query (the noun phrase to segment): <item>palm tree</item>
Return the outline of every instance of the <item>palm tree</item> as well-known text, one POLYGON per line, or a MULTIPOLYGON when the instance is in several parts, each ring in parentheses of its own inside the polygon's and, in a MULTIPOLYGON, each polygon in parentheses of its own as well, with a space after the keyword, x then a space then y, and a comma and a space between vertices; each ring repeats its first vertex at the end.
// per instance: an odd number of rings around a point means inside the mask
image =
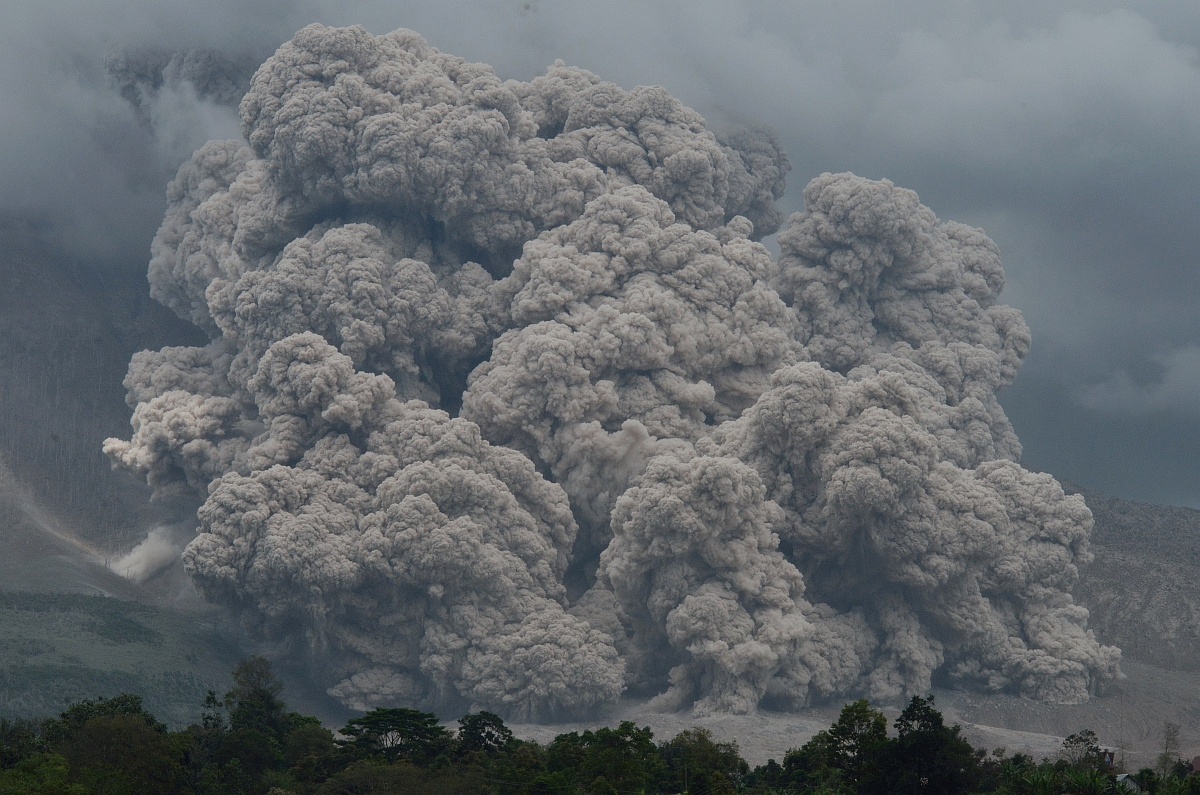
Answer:
POLYGON ((1020 777, 1021 791, 1024 795, 1060 795, 1063 783, 1059 771, 1049 765, 1042 764, 1029 770, 1020 777))
POLYGON ((1109 791, 1113 782, 1107 774, 1095 769, 1067 770, 1064 777, 1065 791, 1071 795, 1103 795, 1109 791))

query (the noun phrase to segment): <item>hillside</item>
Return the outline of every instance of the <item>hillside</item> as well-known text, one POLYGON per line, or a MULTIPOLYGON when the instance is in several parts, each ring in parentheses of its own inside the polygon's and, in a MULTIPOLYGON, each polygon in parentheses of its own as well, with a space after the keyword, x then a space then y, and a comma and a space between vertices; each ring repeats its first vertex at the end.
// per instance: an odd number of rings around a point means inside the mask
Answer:
POLYGON ((25 497, 54 516, 78 538, 103 552, 129 548, 143 537, 148 527, 163 519, 165 508, 148 503, 149 490, 138 480, 113 470, 100 449, 105 437, 129 433, 129 416, 122 382, 131 354, 146 347, 193 342, 195 331, 148 297, 143 268, 106 271, 71 262, 39 243, 31 232, 0 221, 6 244, 0 254, 0 417, 0 461, 8 465, 7 479, 17 479, 25 497))
POLYGON ((1176 670, 1200 671, 1200 510, 1158 506, 1111 497, 1073 486, 1072 490, 1083 495, 1096 520, 1091 545, 1096 559, 1081 570, 1075 598, 1091 610, 1091 624, 1104 642, 1122 647, 1124 658, 1176 670))
POLYGON ((119 599, 94 596, 0 591, 0 717, 52 715, 83 699, 129 692, 140 694, 150 710, 172 725, 181 726, 198 719, 207 689, 225 692, 229 673, 241 655, 223 618, 215 614, 196 614, 119 599))

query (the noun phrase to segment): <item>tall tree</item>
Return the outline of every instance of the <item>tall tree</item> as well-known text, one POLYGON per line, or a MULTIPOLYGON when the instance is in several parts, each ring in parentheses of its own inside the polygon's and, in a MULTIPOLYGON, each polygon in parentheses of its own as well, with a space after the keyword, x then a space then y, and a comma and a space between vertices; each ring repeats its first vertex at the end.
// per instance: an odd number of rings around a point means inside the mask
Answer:
POLYGON ((486 710, 462 716, 458 721, 457 748, 459 754, 468 754, 474 752, 495 753, 504 749, 513 741, 513 734, 498 716, 486 710))
POLYGON ((1163 745, 1162 750, 1156 758, 1156 770, 1162 778, 1171 774, 1180 758, 1180 743, 1179 738, 1180 728, 1179 724, 1164 720, 1163 735, 1163 745))
POLYGON ((617 728, 602 727, 595 730, 560 735, 547 747, 546 756, 548 772, 569 772, 576 781, 586 783, 593 789, 610 787, 620 791, 653 791, 666 774, 666 768, 649 727, 640 728, 630 721, 622 721, 617 728))
POLYGON ((748 770, 748 765, 740 755, 737 743, 715 742, 709 729, 693 727, 684 731, 668 742, 660 746, 660 752, 668 768, 669 776, 666 780, 672 791, 692 791, 710 793, 734 791, 738 783, 748 770))
POLYGON ((1105 773, 1111 771, 1103 750, 1098 745, 1098 739, 1094 731, 1090 729, 1084 729, 1064 739, 1060 756, 1069 768, 1075 770, 1098 770, 1105 773))
POLYGON ((860 700, 844 706, 838 719, 829 729, 819 732, 803 747, 788 752, 784 759, 784 779, 788 784, 801 788, 824 788, 829 791, 857 792, 864 785, 876 778, 875 770, 880 754, 888 742, 886 719, 882 712, 871 708, 868 700, 860 700))
POLYGON ((451 733, 440 725, 435 715, 407 708, 379 708, 351 720, 339 731, 347 739, 343 743, 365 756, 381 756, 392 762, 402 759, 419 764, 425 764, 448 750, 451 744, 451 733))
POLYGON ((934 707, 934 697, 930 695, 925 697, 914 696, 894 723, 897 734, 881 755, 876 778, 870 791, 880 793, 950 795, 973 791, 980 779, 981 752, 977 752, 960 736, 961 728, 957 725, 948 728, 941 713, 934 707))
POLYGON ((275 675, 268 659, 255 655, 241 662, 232 673, 234 687, 225 694, 224 703, 229 712, 229 725, 232 730, 255 729, 279 740, 291 728, 286 706, 280 697, 282 684, 275 675))

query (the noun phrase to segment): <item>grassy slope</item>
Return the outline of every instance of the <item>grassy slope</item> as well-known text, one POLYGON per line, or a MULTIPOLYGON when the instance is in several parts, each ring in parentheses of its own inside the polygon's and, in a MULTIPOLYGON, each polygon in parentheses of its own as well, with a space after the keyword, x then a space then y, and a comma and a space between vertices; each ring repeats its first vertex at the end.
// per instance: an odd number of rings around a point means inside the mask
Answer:
POLYGON ((141 695, 148 709, 167 723, 178 727, 197 720, 206 691, 211 688, 221 693, 228 689, 229 674, 240 656, 228 630, 215 615, 187 613, 118 599, 76 594, 0 592, 0 717, 32 717, 54 715, 78 700, 127 692, 141 695))

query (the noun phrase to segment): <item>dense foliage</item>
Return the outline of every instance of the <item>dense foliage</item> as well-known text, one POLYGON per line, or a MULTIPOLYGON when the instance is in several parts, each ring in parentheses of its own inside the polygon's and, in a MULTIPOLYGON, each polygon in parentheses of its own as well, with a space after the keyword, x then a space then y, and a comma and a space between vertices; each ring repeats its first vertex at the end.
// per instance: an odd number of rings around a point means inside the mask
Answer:
MULTIPOLYGON (((145 709, 138 695, 80 701, 52 720, 0 722, 0 795, 121 795, 128 793, 219 795, 315 795, 391 793, 495 793, 499 795, 569 795, 589 793, 821 793, 832 795, 999 793, 1006 795, 1122 793, 1115 770, 1089 729, 1067 737, 1058 758, 1038 763, 1028 757, 973 749, 961 736, 959 726, 946 726, 931 697, 914 697, 889 728, 884 714, 863 700, 845 706, 836 722, 782 759, 751 769, 734 743, 717 742, 706 728, 690 728, 667 742, 655 743, 651 730, 626 721, 615 727, 562 734, 545 746, 515 738, 497 715, 481 711, 461 717, 453 733, 431 714, 407 708, 379 708, 351 720, 335 734, 314 718, 289 711, 280 697, 281 687, 265 658, 252 657, 235 668, 232 689, 221 698, 210 691, 199 723, 173 732, 145 709)), ((1132 776, 1137 786, 1151 795, 1200 795, 1200 781, 1178 757, 1178 728, 1170 724, 1157 770, 1145 769, 1132 776)))

